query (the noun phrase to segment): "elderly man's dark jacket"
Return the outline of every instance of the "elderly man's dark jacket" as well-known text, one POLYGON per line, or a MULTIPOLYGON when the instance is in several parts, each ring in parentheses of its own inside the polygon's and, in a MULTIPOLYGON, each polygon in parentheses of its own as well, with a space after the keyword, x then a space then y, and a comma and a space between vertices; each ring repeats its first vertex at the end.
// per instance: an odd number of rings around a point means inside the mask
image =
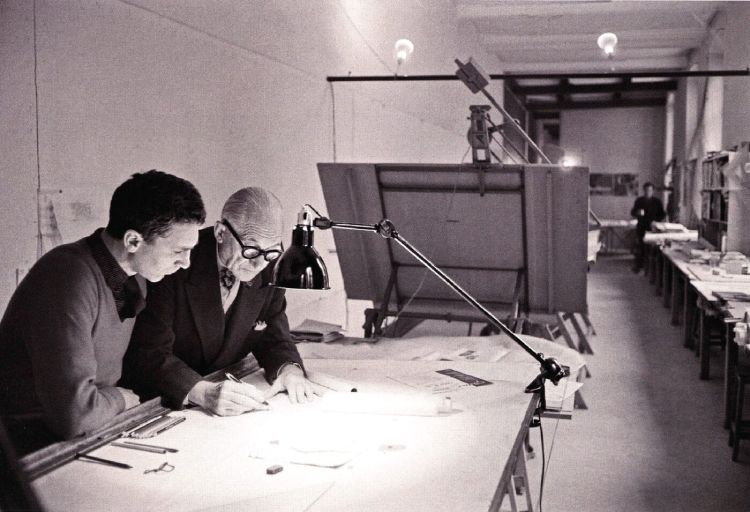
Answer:
POLYGON ((283 290, 269 286, 273 268, 270 264, 250 282, 240 284, 238 295, 225 315, 222 306, 216 243, 212 227, 200 231, 199 243, 192 252, 190 267, 165 277, 161 282, 150 284, 146 309, 138 316, 124 364, 122 384, 132 387, 144 398, 162 395, 165 405, 177 409, 181 408, 189 391, 207 374, 236 362, 252 353, 265 371, 267 380, 272 381, 283 364, 293 362, 301 365, 302 361, 290 337, 288 321, 285 313, 286 301, 283 290))

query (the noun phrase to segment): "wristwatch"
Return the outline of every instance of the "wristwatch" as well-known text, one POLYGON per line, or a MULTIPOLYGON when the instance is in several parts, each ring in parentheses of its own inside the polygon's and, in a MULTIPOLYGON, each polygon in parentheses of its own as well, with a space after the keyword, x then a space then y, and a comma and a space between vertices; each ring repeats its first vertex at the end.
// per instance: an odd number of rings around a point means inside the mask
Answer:
POLYGON ((303 375, 307 376, 304 370, 301 365, 295 362, 286 362, 280 366, 278 370, 276 376, 276 380, 279 377, 282 371, 286 366, 291 365, 295 366, 301 370, 302 370, 303 374, 303 375))

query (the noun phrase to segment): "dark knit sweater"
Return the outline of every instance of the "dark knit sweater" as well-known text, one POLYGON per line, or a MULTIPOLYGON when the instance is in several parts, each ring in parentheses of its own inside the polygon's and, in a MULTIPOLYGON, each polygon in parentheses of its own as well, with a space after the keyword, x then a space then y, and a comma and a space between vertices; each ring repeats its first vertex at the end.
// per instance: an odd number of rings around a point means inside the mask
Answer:
POLYGON ((29 437, 39 433, 40 423, 54 434, 47 442, 60 438, 70 438, 87 433, 101 426, 124 409, 125 403, 120 393, 114 387, 121 375, 122 363, 134 323, 134 318, 120 319, 113 292, 92 252, 92 237, 99 237, 98 231, 89 237, 57 247, 46 254, 33 266, 12 297, 0 324, 0 415, 5 423, 21 428, 11 428, 11 435, 23 435, 27 424, 29 437))

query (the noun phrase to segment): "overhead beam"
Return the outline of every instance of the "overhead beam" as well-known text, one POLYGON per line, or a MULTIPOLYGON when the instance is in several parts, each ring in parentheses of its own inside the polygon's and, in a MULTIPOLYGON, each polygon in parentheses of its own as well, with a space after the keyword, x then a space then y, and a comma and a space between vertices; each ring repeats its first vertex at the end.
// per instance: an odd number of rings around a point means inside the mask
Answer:
POLYGON ((602 58, 596 61, 563 61, 530 63, 526 62, 501 62, 501 66, 509 73, 537 72, 546 71, 550 72, 561 71, 580 71, 613 70, 611 69, 626 71, 642 69, 682 69, 688 67, 688 58, 683 56, 674 56, 665 58, 651 59, 634 59, 620 60, 616 58, 610 60, 602 58))
MULTIPOLYGON (((584 48, 570 48, 560 45, 553 44, 545 50, 533 49, 523 49, 508 47, 494 49, 495 53, 506 55, 514 55, 523 56, 522 60, 533 58, 538 61, 543 61, 545 56, 547 61, 556 61, 562 58, 567 58, 571 60, 607 60, 604 52, 598 48, 595 42, 584 48)), ((648 47, 636 48, 619 46, 614 50, 614 60, 655 59, 679 57, 684 56, 690 48, 672 45, 668 47, 648 47)))
MULTIPOLYGON (((456 13, 458 20, 476 20, 496 18, 505 18, 522 16, 527 17, 545 17, 569 15, 574 16, 599 15, 614 15, 632 13, 648 15, 658 13, 675 14, 675 6, 673 2, 630 2, 626 1, 608 2, 498 2, 490 4, 486 3, 460 3, 456 5, 456 13)), ((720 6, 722 2, 682 2, 679 8, 682 12, 693 13, 704 19, 707 13, 711 13, 720 6)))
MULTIPOLYGON (((678 86, 678 80, 667 80, 658 82, 624 82, 600 84, 568 84, 565 89, 565 94, 600 93, 610 93, 620 91, 626 92, 631 91, 669 91, 676 90, 678 86)), ((527 95, 558 94, 562 85, 550 85, 530 86, 520 85, 516 83, 509 86, 516 94, 527 95)))
MULTIPOLYGON (((614 78, 665 78, 720 76, 728 76, 745 77, 750 76, 750 68, 743 69, 703 70, 692 71, 688 70, 665 70, 605 72, 565 73, 550 73, 546 72, 528 73, 506 73, 490 74, 490 78, 494 80, 525 79, 560 79, 564 78, 589 79, 614 78)), ((378 82, 401 81, 405 82, 412 81, 455 81, 459 78, 454 74, 437 74, 433 75, 371 75, 327 76, 326 81, 331 82, 378 82)))
POLYGON ((560 115, 559 111, 538 111, 533 113, 533 117, 538 120, 543 120, 560 119, 560 115))
POLYGON ((575 61, 611 63, 645 60, 654 62, 663 60, 674 59, 686 58, 690 49, 686 47, 656 48, 616 48, 613 61, 607 59, 604 53, 594 45, 581 49, 570 49, 553 45, 549 50, 521 50, 513 48, 496 49, 495 53, 501 62, 523 62, 529 64, 540 62, 577 62, 575 61))
MULTIPOLYGON (((595 43, 600 33, 582 33, 574 34, 568 33, 536 35, 513 35, 485 33, 482 37, 482 42, 485 47, 511 48, 521 50, 548 50, 552 47, 575 48, 586 48, 595 43)), ((666 46, 670 47, 688 44, 698 44, 706 35, 706 30, 702 28, 679 28, 652 30, 625 30, 617 31, 618 40, 621 45, 626 45, 631 48, 666 46)))
POLYGON ((563 110, 597 109, 606 108, 630 108, 645 107, 662 106, 666 105, 666 98, 646 98, 642 99, 620 98, 614 98, 606 100, 577 101, 573 100, 561 102, 538 103, 531 101, 527 102, 526 109, 538 118, 540 112, 551 112, 563 110))
POLYGON ((570 84, 569 79, 565 78, 560 80, 558 84, 558 90, 556 94, 558 102, 563 103, 571 100, 568 90, 570 84))

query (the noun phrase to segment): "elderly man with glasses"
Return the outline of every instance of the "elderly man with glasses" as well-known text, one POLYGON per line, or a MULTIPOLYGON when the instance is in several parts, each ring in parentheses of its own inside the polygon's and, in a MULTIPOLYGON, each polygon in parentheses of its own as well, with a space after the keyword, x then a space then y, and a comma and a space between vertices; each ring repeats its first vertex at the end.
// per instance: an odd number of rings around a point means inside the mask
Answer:
POLYGON ((234 415, 261 408, 268 397, 285 390, 292 402, 304 402, 312 399, 320 389, 305 378, 302 361, 290 336, 284 291, 270 286, 274 262, 282 253, 282 210, 279 200, 271 193, 261 188, 249 187, 239 190, 230 196, 223 207, 221 220, 212 227, 201 230, 198 244, 192 254, 190 267, 149 288, 147 306, 136 323, 124 364, 123 380, 144 398, 161 396, 166 406, 179 410, 190 402, 218 415, 234 415), (216 383, 204 380, 203 376, 243 359, 250 353, 254 354, 272 388, 263 394, 254 386, 229 380, 216 383))

